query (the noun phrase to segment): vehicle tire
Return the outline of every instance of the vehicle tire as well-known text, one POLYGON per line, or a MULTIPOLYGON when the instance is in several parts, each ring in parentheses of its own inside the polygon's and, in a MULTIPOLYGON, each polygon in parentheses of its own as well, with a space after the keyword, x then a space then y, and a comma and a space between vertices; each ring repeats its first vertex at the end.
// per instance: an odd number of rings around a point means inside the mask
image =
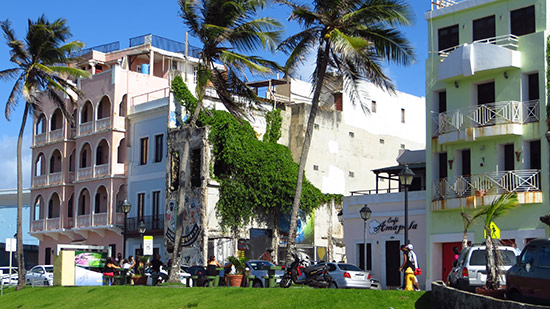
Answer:
POLYGON ((283 288, 289 288, 291 285, 291 279, 287 277, 285 277, 281 280, 280 285, 280 287, 283 288))
POLYGON ((335 281, 331 281, 329 284, 328 288, 337 289, 338 287, 336 282, 335 281))
POLYGON ((30 279, 29 281, 27 278, 26 283, 26 285, 31 285, 30 279))
POLYGON ((256 280, 253 283, 253 287, 256 288, 263 288, 263 286, 261 282, 262 281, 256 280))
POLYGON ((510 300, 520 302, 524 301, 523 300, 523 298, 520 292, 516 290, 515 290, 510 293, 510 294, 507 298, 510 300))
POLYGON ((49 282, 46 278, 44 281, 44 286, 49 286, 49 282))

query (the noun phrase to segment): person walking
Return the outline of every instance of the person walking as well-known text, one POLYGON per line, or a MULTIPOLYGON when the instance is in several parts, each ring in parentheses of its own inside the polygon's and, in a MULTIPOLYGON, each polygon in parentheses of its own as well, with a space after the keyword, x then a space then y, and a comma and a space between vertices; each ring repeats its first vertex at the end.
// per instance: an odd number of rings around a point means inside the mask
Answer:
POLYGON ((274 250, 272 248, 268 248, 259 258, 259 260, 263 260, 272 262, 272 257, 271 255, 274 250))
POLYGON ((420 289, 418 281, 416 277, 417 271, 418 268, 419 270, 417 257, 413 249, 413 244, 409 244, 405 247, 407 248, 408 266, 409 268, 410 266, 414 273, 414 280, 413 284, 415 288, 415 290, 420 291, 420 289))
POLYGON ((404 291, 406 284, 406 275, 405 271, 407 267, 406 267, 408 264, 408 257, 406 245, 404 245, 404 244, 400 246, 400 251, 402 252, 403 256, 403 262, 399 269, 400 272, 403 272, 403 279, 401 287, 404 291))

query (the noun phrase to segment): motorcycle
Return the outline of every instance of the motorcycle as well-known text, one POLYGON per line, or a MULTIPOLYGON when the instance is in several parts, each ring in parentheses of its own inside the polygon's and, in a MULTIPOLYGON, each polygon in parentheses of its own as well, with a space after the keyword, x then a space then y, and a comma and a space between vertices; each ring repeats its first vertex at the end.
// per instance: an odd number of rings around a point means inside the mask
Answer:
POLYGON ((329 288, 333 287, 333 279, 328 270, 326 264, 320 264, 308 266, 306 268, 306 261, 299 258, 297 254, 293 253, 292 255, 294 260, 289 266, 285 267, 285 273, 280 282, 280 286, 283 288, 288 288, 292 283, 314 287, 325 288, 329 288))

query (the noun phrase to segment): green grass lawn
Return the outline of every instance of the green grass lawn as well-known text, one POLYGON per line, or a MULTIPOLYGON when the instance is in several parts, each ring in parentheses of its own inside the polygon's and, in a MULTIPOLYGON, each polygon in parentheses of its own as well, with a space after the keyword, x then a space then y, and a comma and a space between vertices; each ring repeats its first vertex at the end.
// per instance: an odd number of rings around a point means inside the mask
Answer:
POLYGON ((4 290, 4 295, 0 297, 0 308, 77 308, 81 309, 96 308, 222 308, 230 309, 239 308, 393 308, 431 308, 431 292, 398 291, 382 290, 352 290, 297 288, 281 289, 282 288, 264 289, 238 288, 182 288, 171 286, 152 287, 148 286, 102 286, 98 287, 29 287, 17 292, 12 288, 4 290))

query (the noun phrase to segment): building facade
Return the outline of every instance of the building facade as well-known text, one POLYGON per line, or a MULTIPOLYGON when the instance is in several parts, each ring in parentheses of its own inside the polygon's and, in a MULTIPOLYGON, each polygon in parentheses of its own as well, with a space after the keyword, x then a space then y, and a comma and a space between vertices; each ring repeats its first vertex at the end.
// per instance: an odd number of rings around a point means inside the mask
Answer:
MULTIPOLYGON (((521 249, 533 237, 548 236, 548 227, 539 221, 539 217, 548 214, 548 177, 549 165, 547 131, 547 65, 548 9, 546 1, 503 0, 483 0, 455 2, 437 1, 425 15, 429 28, 429 53, 426 63, 427 135, 427 172, 428 182, 426 202, 427 216, 427 282, 446 278, 452 264, 452 248, 460 245, 464 231, 461 208, 468 210, 483 208, 504 193, 517 192, 519 205, 507 215, 494 221, 500 229, 502 240, 521 249)), ((480 221, 468 230, 468 240, 479 244, 485 240, 480 221)))

